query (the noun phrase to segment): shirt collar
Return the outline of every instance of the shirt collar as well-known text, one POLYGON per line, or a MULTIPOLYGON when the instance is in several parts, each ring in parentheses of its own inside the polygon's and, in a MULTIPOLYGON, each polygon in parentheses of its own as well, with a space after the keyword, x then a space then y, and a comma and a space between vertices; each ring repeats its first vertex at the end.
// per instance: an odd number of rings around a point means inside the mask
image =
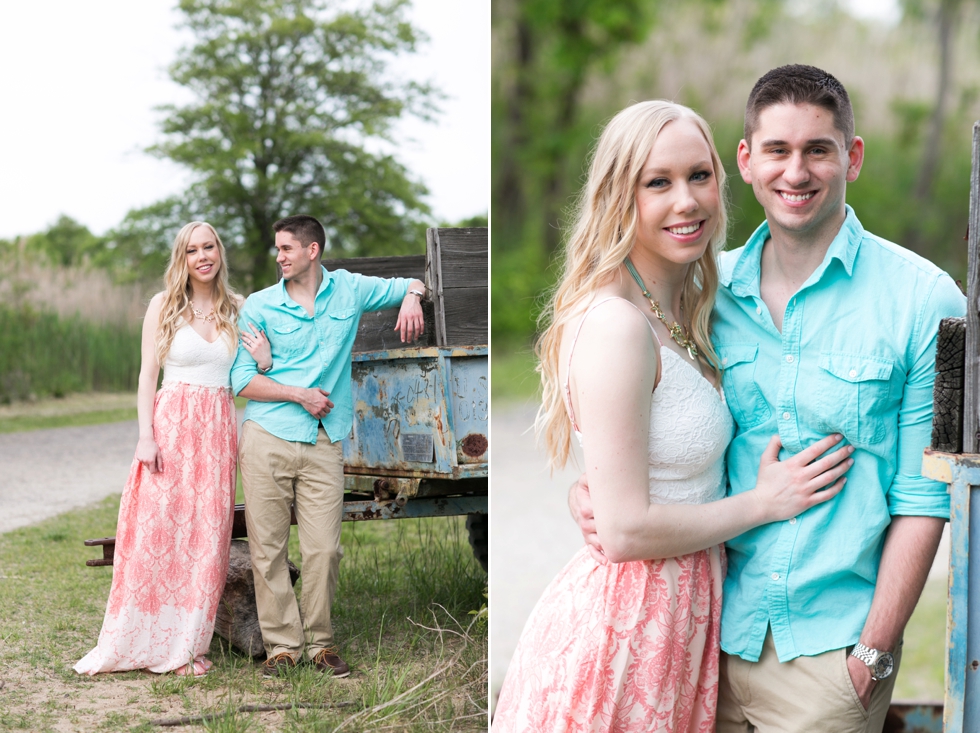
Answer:
MULTIPOLYGON (((761 254, 765 243, 770 236, 769 222, 764 221, 750 237, 729 274, 721 276, 721 284, 731 288, 734 295, 741 297, 752 296, 760 297, 761 254)), ((846 274, 851 276, 859 245, 865 233, 851 206, 845 205, 846 213, 845 220, 830 246, 822 262, 807 280, 803 287, 819 281, 833 259, 840 261, 846 274)))
MULTIPOLYGON (((321 283, 314 300, 318 300, 332 282, 334 277, 331 272, 321 265, 321 269, 323 275, 321 283)), ((286 286, 285 278, 281 278, 279 282, 280 296, 280 302, 282 305, 300 307, 289 295, 286 286)))

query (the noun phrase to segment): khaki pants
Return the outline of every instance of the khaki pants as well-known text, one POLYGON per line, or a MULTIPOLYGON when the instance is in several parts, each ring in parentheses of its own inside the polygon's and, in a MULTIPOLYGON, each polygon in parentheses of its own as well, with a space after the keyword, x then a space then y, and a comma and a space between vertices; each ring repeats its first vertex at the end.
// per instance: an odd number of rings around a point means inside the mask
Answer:
POLYGON ((812 657, 800 657, 785 663, 778 662, 771 632, 767 635, 759 662, 752 663, 733 655, 721 654, 717 733, 880 733, 884 723, 898 671, 901 655, 901 646, 894 652, 895 669, 889 677, 875 684, 868 711, 864 709, 850 679, 846 661, 850 648, 834 650, 812 657))
POLYGON ((305 647, 309 658, 333 644, 330 610, 337 583, 342 552, 340 541, 344 486, 342 444, 331 443, 321 425, 316 444, 286 441, 273 436, 252 420, 243 425, 239 456, 245 502, 245 511, 259 622, 267 656, 286 653, 298 662, 305 647), (287 558, 291 504, 295 505, 302 565, 302 614, 297 603, 288 573, 287 558))

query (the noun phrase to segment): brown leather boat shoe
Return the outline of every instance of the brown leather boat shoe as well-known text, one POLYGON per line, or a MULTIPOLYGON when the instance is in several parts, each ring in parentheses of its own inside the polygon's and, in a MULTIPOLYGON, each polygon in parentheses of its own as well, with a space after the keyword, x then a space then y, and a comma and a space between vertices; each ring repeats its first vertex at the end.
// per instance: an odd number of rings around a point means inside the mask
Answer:
POLYGON ((327 648, 320 651, 315 655, 312 661, 317 670, 323 673, 330 673, 337 678, 347 677, 350 673, 350 667, 339 656, 334 649, 327 648))
POLYGON ((262 674, 266 677, 280 677, 296 666, 295 660, 287 653, 283 652, 275 655, 264 662, 262 666, 262 674))

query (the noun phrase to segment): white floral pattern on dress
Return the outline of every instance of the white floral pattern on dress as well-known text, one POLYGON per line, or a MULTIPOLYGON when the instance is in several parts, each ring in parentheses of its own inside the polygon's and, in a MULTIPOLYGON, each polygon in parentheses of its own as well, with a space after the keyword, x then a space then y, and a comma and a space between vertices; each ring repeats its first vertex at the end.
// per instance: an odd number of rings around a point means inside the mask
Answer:
POLYGON ((116 534, 112 584, 98 645, 74 666, 77 672, 86 674, 141 669, 160 673, 176 669, 204 655, 210 645, 218 603, 226 580, 235 490, 237 439, 237 418, 229 386, 208 386, 217 370, 223 372, 226 385, 233 356, 221 339, 210 345, 187 325, 178 331, 166 365, 164 382, 155 399, 153 432, 163 460, 163 472, 152 474, 134 459, 121 502, 116 534), (171 361, 181 361, 183 379, 201 378, 205 385, 167 379, 171 361), (187 364, 189 351, 199 360, 199 371, 187 364))

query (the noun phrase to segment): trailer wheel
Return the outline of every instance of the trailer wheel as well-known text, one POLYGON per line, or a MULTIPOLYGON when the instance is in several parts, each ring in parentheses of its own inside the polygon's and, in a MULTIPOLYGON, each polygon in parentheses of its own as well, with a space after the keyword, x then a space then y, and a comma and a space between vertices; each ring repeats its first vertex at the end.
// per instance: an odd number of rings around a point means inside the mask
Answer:
POLYGON ((468 531, 470 545, 474 555, 484 570, 488 571, 488 514, 468 514, 466 522, 466 527, 468 531))

